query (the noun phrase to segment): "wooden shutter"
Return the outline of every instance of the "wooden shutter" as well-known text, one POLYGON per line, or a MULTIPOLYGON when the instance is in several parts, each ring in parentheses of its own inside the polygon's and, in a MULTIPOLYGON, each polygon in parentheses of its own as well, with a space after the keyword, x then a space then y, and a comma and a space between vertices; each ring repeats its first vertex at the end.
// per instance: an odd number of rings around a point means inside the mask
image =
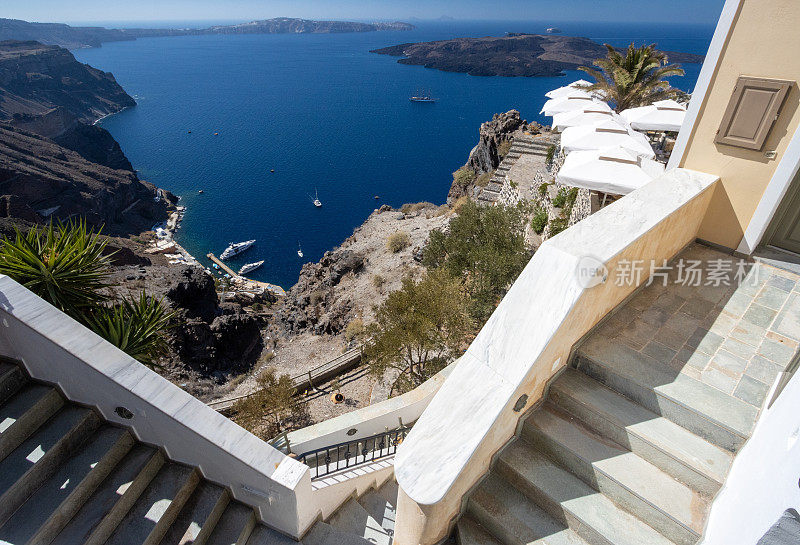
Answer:
POLYGON ((768 135, 778 115, 781 106, 793 82, 790 81, 740 76, 738 80, 716 135, 715 142, 721 144, 756 150, 761 150, 768 135))

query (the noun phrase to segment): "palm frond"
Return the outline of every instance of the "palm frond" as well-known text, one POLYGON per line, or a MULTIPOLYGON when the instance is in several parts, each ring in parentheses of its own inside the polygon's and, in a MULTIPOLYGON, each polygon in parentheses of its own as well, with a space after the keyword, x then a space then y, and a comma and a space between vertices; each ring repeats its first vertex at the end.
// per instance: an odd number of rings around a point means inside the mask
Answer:
POLYGON ((83 310, 104 302, 107 298, 100 290, 109 286, 110 262, 109 255, 105 255, 106 243, 99 234, 88 229, 84 220, 55 226, 51 223, 42 227, 34 227, 24 234, 16 227, 13 238, 4 238, 0 243, 0 274, 6 274, 61 310, 75 317, 79 317, 83 310))
POLYGON ((92 330, 134 358, 151 367, 157 367, 156 360, 167 351, 167 343, 163 333, 168 327, 174 313, 165 309, 160 301, 147 297, 143 291, 138 299, 124 299, 121 304, 111 307, 101 307, 87 316, 87 321, 92 330))
POLYGON ((665 78, 682 75, 684 71, 679 65, 669 64, 665 53, 657 50, 655 44, 646 45, 638 48, 632 43, 622 52, 608 44, 604 44, 608 51, 606 57, 594 61, 595 68, 581 66, 579 69, 595 79, 595 83, 578 87, 587 91, 601 93, 608 102, 612 104, 617 112, 633 107, 652 103, 657 100, 679 96, 679 91, 672 88, 665 78))

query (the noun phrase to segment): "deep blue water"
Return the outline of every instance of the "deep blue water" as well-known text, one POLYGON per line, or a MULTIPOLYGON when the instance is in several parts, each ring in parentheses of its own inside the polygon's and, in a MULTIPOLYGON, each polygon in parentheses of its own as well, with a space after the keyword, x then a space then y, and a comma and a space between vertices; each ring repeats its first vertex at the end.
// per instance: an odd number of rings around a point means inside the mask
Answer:
MULTIPOLYGON (((495 113, 515 108, 528 120, 550 121, 539 117, 544 92, 580 77, 579 71, 560 78, 529 78, 477 77, 397 64, 396 58, 368 53, 372 49, 405 42, 522 32, 540 32, 556 23, 568 35, 580 35, 617 46, 655 41, 661 49, 705 53, 714 31, 710 26, 519 22, 420 23, 415 31, 354 34, 214 36, 159 38, 106 44, 101 48, 74 51, 79 60, 113 73, 121 85, 137 100, 138 106, 100 122, 115 136, 142 178, 182 196, 187 212, 177 239, 202 262, 209 251, 220 253, 228 242, 256 238, 257 244, 231 264, 266 259, 265 265, 250 276, 291 287, 304 261, 315 261, 346 238, 378 205, 421 201, 444 202, 451 180, 451 172, 463 164, 476 141, 479 125, 495 113), (411 103, 407 97, 420 88, 430 90, 440 100, 434 104, 411 103), (310 202, 316 188, 324 206, 318 209, 310 202), (298 242, 303 246, 305 260, 296 257, 298 242)), ((675 79, 672 84, 691 92, 701 66, 685 64, 686 77, 675 79)))

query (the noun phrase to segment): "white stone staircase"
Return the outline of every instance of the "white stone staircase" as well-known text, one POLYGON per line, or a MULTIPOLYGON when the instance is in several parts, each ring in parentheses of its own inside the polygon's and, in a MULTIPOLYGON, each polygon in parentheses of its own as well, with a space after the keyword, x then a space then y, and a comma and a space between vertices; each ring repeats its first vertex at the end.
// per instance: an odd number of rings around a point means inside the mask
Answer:
POLYGON ((663 364, 595 333, 580 349, 573 364, 551 384, 546 401, 527 416, 520 435, 500 453, 489 475, 481 482, 468 499, 465 512, 456 526, 460 545, 693 545, 700 540, 713 496, 721 487, 735 454, 750 433, 758 411, 742 401, 677 372, 668 372, 663 364))
MULTIPOLYGON (((170 461, 160 450, 137 442, 128 430, 108 424, 94 410, 69 403, 55 388, 30 380, 21 368, 12 362, 0 361, 0 544, 61 545, 159 545, 274 545, 296 543, 291 539, 258 523, 253 508, 232 499, 225 488, 204 480, 197 469, 170 461)), ((392 539, 397 487, 391 480, 379 490, 370 490, 359 498, 350 500, 325 522, 318 522, 302 541, 308 545, 389 545, 392 539)))
POLYGON ((548 138, 535 137, 523 135, 514 138, 508 153, 504 157, 487 185, 477 194, 477 201, 487 204, 504 201, 503 190, 508 191, 507 174, 519 158, 524 155, 538 156, 544 166, 548 150, 556 142, 548 138))

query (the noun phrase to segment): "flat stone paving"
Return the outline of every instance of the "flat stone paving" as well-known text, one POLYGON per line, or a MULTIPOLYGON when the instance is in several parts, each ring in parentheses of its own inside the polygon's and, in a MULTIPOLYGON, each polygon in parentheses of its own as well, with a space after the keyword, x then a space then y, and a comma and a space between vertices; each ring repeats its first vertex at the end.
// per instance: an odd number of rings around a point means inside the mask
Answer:
MULTIPOLYGON (((693 244, 674 260, 668 273, 657 277, 600 327, 598 333, 618 340, 636 350, 678 371, 759 408, 763 405, 768 391, 776 377, 792 360, 800 343, 800 276, 761 262, 743 262, 738 258, 699 244, 693 244), (703 273, 697 286, 687 269, 692 264, 703 273), (718 281, 710 271, 722 271, 718 277, 727 277, 728 282, 718 281)), ((646 263, 644 277, 648 274, 650 265, 646 263)))

